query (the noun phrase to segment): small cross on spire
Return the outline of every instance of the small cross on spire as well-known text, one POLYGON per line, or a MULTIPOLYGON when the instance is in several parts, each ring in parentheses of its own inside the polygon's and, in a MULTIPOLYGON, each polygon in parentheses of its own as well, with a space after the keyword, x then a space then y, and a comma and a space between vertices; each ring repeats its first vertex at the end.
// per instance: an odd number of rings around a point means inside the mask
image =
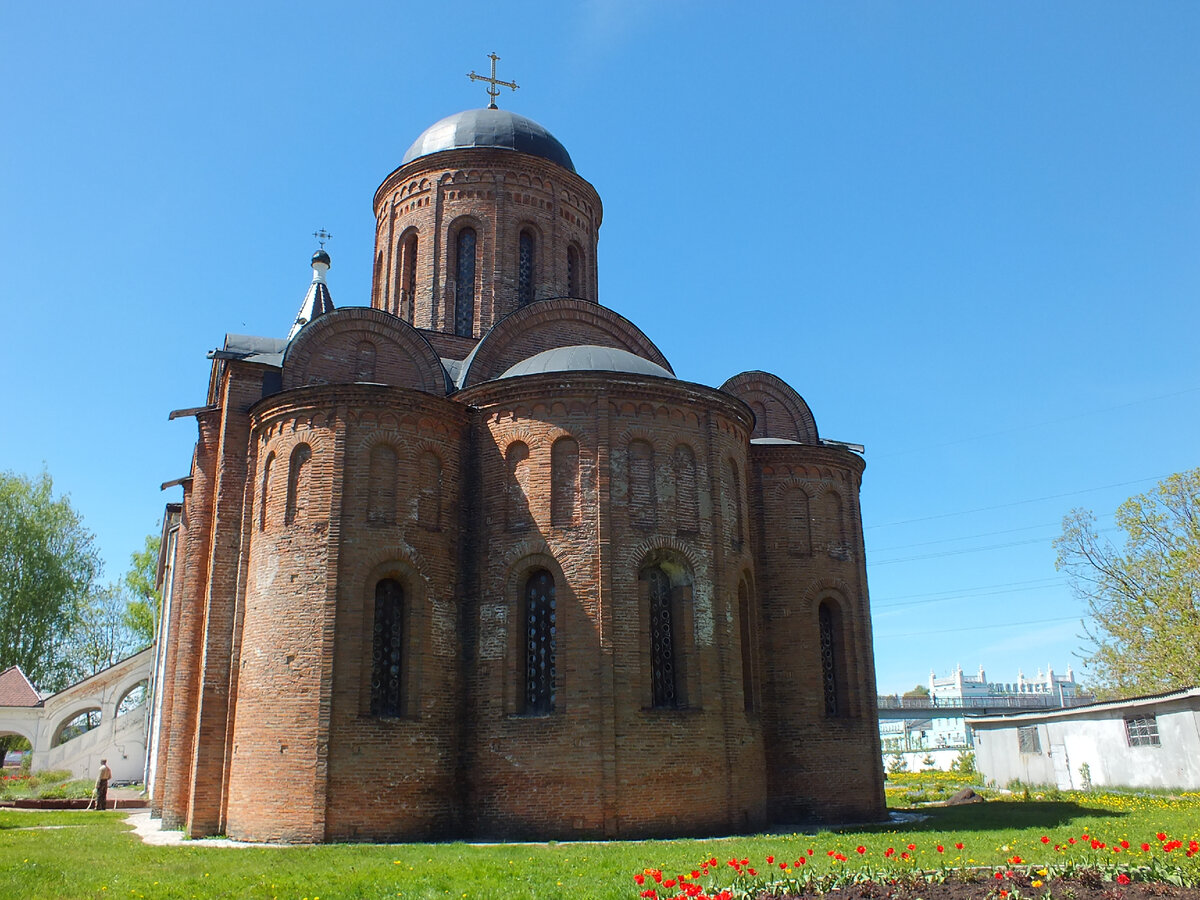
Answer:
POLYGON ((332 235, 322 228, 313 233, 314 238, 318 239, 321 249, 324 249, 326 241, 332 238, 332 235))
POLYGON ((498 86, 508 87, 514 91, 520 87, 514 82, 499 81, 496 77, 496 62, 500 59, 494 52, 489 54, 491 62, 491 76, 487 77, 477 74, 472 70, 467 76, 473 81, 483 81, 489 83, 488 94, 490 98, 489 109, 494 109, 498 108, 495 101, 499 94, 498 86))

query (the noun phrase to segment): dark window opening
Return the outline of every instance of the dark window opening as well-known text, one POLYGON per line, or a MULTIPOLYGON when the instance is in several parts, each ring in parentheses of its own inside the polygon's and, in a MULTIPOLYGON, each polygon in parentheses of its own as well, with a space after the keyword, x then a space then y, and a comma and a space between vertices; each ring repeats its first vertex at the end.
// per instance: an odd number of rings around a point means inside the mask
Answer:
POLYGON ((521 231, 519 238, 518 282, 518 300, 519 306, 526 306, 534 300, 534 239, 530 231, 521 231))
POLYGON ((653 708, 678 708, 680 704, 677 680, 674 611, 672 607, 671 584, 668 576, 658 568, 649 570, 645 575, 649 588, 652 701, 653 708))
POLYGON ((372 716, 395 717, 403 716, 403 617, 404 597, 402 585, 394 579, 382 579, 376 586, 373 637, 371 697, 371 712, 372 716))
POLYGON ((545 715, 552 712, 555 704, 556 656, 556 606, 555 585, 553 577, 546 569, 534 571, 526 583, 524 625, 525 659, 524 713, 528 715, 545 715))
POLYGON ((834 615, 828 604, 821 604, 819 611, 819 636, 825 716, 834 718, 840 714, 838 671, 840 663, 838 657, 836 635, 837 630, 834 619, 834 615))
POLYGON ((581 255, 578 249, 572 245, 567 248, 567 280, 568 296, 575 298, 582 298, 581 279, 581 255))
POLYGON ((455 335, 472 337, 474 324, 476 265, 476 232, 470 228, 464 228, 458 234, 456 248, 455 325, 455 335))

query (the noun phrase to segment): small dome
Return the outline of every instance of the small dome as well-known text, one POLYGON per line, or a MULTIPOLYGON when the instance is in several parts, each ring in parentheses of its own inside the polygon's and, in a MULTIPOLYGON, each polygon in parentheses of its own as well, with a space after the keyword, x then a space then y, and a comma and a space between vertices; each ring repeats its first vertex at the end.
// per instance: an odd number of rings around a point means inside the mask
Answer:
POLYGON ((575 345, 545 350, 512 366, 499 377, 505 378, 536 374, 576 371, 606 371, 646 375, 663 378, 674 379, 672 373, 655 363, 622 349, 593 345, 575 345))
POLYGON ((320 249, 312 255, 312 263, 315 264, 319 263, 323 264, 327 267, 331 267, 331 259, 328 253, 324 249, 320 249))
POLYGON ((473 109, 446 117, 427 128, 408 149, 403 158, 402 165, 421 157, 447 150, 465 148, 496 148, 512 150, 543 158, 575 173, 573 163, 565 147, 541 125, 527 118, 503 109, 473 109))

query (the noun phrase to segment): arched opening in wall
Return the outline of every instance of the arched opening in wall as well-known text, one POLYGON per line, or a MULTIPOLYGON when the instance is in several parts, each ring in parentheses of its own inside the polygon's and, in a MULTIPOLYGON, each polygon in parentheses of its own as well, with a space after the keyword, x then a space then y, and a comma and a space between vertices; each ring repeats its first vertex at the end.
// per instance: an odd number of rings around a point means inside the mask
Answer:
POLYGON ((825 600, 820 603, 818 610, 818 631, 822 678, 823 705, 825 717, 840 717, 846 715, 844 675, 845 661, 843 657, 843 631, 840 608, 830 600, 825 600))
POLYGON ((552 444, 551 457, 551 526, 567 528, 579 525, 579 482, 580 474, 578 442, 570 437, 561 437, 552 444))
POLYGON ((810 501, 804 490, 799 487, 795 487, 789 490, 787 500, 787 514, 790 520, 789 537, 789 552, 794 556, 806 557, 811 556, 813 551, 810 501))
POLYGON ((524 678, 523 705, 522 713, 526 715, 547 715, 554 711, 556 692, 556 586, 552 575, 547 569, 535 569, 525 583, 523 600, 524 678))
POLYGON ((638 528, 653 529, 656 523, 656 505, 654 448, 647 440, 635 439, 628 444, 628 508, 631 525, 638 528))
POLYGON ((396 522, 396 487, 398 464, 398 455, 394 448, 386 444, 376 444, 371 450, 369 458, 368 489, 368 521, 383 524, 396 522))
POLYGON ((301 443, 295 447, 290 458, 288 480, 288 488, 285 517, 285 524, 290 525, 304 518, 307 509, 311 487, 311 464, 312 452, 309 444, 301 443))
POLYGON ((699 511, 695 453, 689 445, 681 444, 675 448, 674 459, 676 526, 679 533, 693 533, 698 531, 699 511))
POLYGON ((376 367, 376 345, 370 341, 360 341, 356 348, 355 373, 355 380, 359 382, 374 382, 376 367))
POLYGON ((836 491, 828 490, 821 495, 820 500, 822 512, 821 516, 827 554, 832 558, 845 560, 851 557, 845 531, 843 503, 840 496, 836 491))
POLYGON ((441 460, 433 452, 426 450, 420 456, 418 467, 420 478, 418 505, 418 522, 426 529, 436 531, 441 529, 443 473, 441 460))
POLYGON ((20 764, 32 750, 32 745, 29 739, 23 735, 15 732, 0 730, 0 767, 11 764, 20 764))
POLYGON ((742 683, 745 713, 753 713, 757 708, 757 686, 755 675, 757 637, 754 625, 754 613, 750 588, 747 580, 744 576, 739 582, 738 593, 738 609, 742 672, 742 683))
POLYGON ((53 746, 59 746, 96 728, 101 724, 102 716, 99 706, 74 713, 70 718, 60 723, 54 734, 51 744, 53 746))
POLYGON ((506 454, 507 483, 506 488, 506 526, 509 531, 522 531, 530 527, 531 523, 528 494, 529 466, 529 448, 523 441, 514 441, 508 448, 506 454))
POLYGON ((532 231, 526 228, 520 231, 518 242, 518 306, 523 307, 534 301, 535 292, 535 240, 532 231))
POLYGON ((744 514, 742 484, 738 466, 734 459, 727 459, 726 464, 726 476, 728 485, 730 509, 729 514, 729 523, 730 545, 735 550, 740 550, 744 541, 744 514))
POLYGON ((148 698, 148 680, 143 679, 129 689, 118 701, 115 714, 118 719, 142 706, 148 698))
POLYGON ((582 252, 577 244, 571 243, 567 249, 567 293, 569 297, 585 300, 582 287, 583 275, 583 263, 582 252))
POLYGON ((403 586, 395 578, 383 578, 375 586, 373 633, 372 640, 371 715, 381 717, 399 717, 404 715, 405 664, 404 653, 405 596, 403 586))
POLYGON ((386 276, 384 264, 384 255, 381 249, 377 254, 374 274, 375 296, 380 298, 381 301, 385 300, 385 286, 386 276))
POLYGON ((650 709, 679 709, 699 706, 699 689, 692 584, 691 571, 668 551, 652 553, 638 575, 640 600, 647 625, 649 692, 650 709))
POLYGON ((415 302, 417 267, 418 235, 415 230, 409 232, 401 238, 398 255, 397 279, 398 293, 392 312, 412 323, 415 316, 415 302))
POLYGON ((476 298, 477 240, 476 231, 468 226, 458 230, 455 245, 456 249, 455 258, 455 335, 471 337, 473 335, 475 302, 476 298))
POLYGON ((755 425, 752 433, 752 437, 759 438, 764 438, 770 436, 768 421, 767 409, 763 403, 759 401, 752 401, 749 405, 755 416, 755 425))
POLYGON ((267 528, 268 520, 268 506, 270 495, 270 481, 275 460, 275 455, 273 451, 268 453, 263 467, 260 508, 260 516, 259 527, 261 532, 267 528))

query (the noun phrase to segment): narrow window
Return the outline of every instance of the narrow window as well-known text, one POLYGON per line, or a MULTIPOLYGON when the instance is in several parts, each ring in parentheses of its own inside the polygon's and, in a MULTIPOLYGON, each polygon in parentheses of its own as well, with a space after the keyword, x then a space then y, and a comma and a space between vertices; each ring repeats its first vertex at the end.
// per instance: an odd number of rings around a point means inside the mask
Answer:
POLYGON ((740 549, 744 541, 743 501, 741 483, 737 464, 732 460, 728 460, 726 467, 729 486, 729 498, 732 508, 730 512, 730 544, 735 549, 740 549))
POLYGON ((455 335, 472 337, 474 322, 476 263, 476 232, 471 228, 464 228, 458 232, 456 247, 455 328, 455 335))
POLYGON ((1139 746, 1161 746, 1156 715, 1128 717, 1124 720, 1128 745, 1132 747, 1139 746))
POLYGON ((628 454, 629 466, 629 513, 632 526, 642 528, 655 528, 656 508, 655 486, 654 451, 649 441, 635 440, 629 444, 628 454))
POLYGON ((670 579, 661 569, 655 568, 647 571, 645 576, 648 584, 650 615, 650 629, 652 704, 654 708, 677 708, 679 704, 674 625, 670 579))
POLYGON ((368 520, 378 523, 395 522, 396 507, 397 453, 389 446, 380 444, 371 449, 369 461, 368 486, 368 520))
POLYGON ((839 690, 839 670, 841 666, 837 647, 838 625, 835 621, 835 614, 828 603, 822 603, 819 608, 819 636, 825 717, 835 717, 840 715, 839 690))
POLYGON ((371 341, 360 341, 356 349, 356 381, 363 382, 371 382, 375 379, 376 357, 376 347, 371 341))
POLYGON ((552 495, 551 502, 551 525, 555 527, 572 527, 578 524, 579 488, 579 444, 571 437, 562 437, 552 445, 551 464, 552 495))
POLYGON ((398 280, 400 294, 397 301, 395 312, 402 317, 411 322, 414 317, 414 308, 416 288, 416 265, 418 241, 417 233, 410 233, 402 242, 400 257, 400 270, 398 280))
POLYGON ((555 664, 556 612, 555 583, 553 577, 546 569, 534 571, 526 583, 525 592, 524 638, 525 642, 525 672, 524 713, 528 715, 545 715, 553 711, 555 700, 555 664))
POLYGON ((805 557, 812 555, 812 537, 810 503, 807 494, 797 486, 789 492, 788 514, 791 520, 789 532, 789 548, 792 555, 805 557))
POLYGON ((676 519, 677 530, 681 532, 697 532, 699 514, 695 454, 687 444, 680 444, 675 449, 674 460, 676 519))
POLYGON ((574 298, 582 298, 581 279, 581 253, 574 244, 568 246, 567 253, 567 280, 568 296, 574 298))
POLYGON ((755 417, 755 423, 752 435, 754 437, 769 437, 767 413, 765 405, 759 401, 752 401, 750 405, 755 417))
POLYGON ((519 306, 526 306, 534 300, 534 239, 532 233, 527 230, 522 230, 519 235, 518 262, 518 300, 519 306))
POLYGON ((396 579, 382 579, 376 586, 373 635, 371 697, 371 715, 384 717, 397 717, 403 715, 403 629, 404 595, 403 588, 396 579))
POLYGON ((531 519, 527 489, 529 462, 529 448, 524 442, 517 441, 509 446, 506 456, 507 471, 508 475, 506 520, 508 531, 520 531, 529 527, 531 519))
POLYGON ((755 707, 753 670, 754 666, 753 640, 749 588, 744 578, 739 584, 738 598, 744 708, 747 713, 753 712, 755 707))
POLYGON ((848 557, 848 547, 845 535, 842 500, 836 491, 827 491, 821 497, 822 516, 826 547, 830 555, 835 558, 844 559, 848 557))
POLYGON ((440 530, 441 521, 442 467, 440 459, 430 451, 424 451, 420 457, 419 470, 421 480, 418 507, 418 520, 422 526, 430 530, 440 530))
POLYGON ((1018 727, 1018 738, 1019 752, 1025 754, 1041 754, 1039 733, 1036 726, 1018 727))
POLYGON ((275 452, 270 452, 267 456, 264 464, 262 480, 260 515, 260 531, 266 529, 268 520, 268 508, 271 474, 275 459, 275 452))
POLYGON ((374 277, 375 275, 376 296, 380 297, 382 302, 384 294, 384 290, 386 275, 384 267, 384 255, 382 251, 379 251, 376 258, 374 277))
POLYGON ((309 445, 302 443, 293 450, 290 460, 285 518, 285 524, 289 525, 303 518, 308 505, 310 486, 311 464, 312 451, 309 445))

